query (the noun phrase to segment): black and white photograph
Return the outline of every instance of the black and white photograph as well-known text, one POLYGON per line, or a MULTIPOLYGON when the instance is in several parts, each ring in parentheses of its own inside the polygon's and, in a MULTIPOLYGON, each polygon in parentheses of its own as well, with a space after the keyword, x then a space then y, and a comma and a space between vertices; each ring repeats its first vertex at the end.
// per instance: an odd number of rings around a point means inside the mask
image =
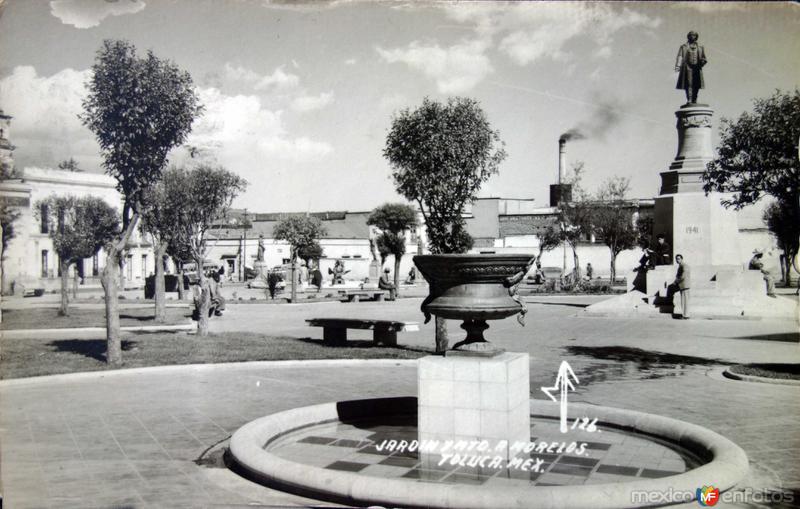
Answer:
POLYGON ((0 0, 0 508, 618 509, 643 507, 773 509, 800 506, 800 2, 719 1, 151 0, 0 0))

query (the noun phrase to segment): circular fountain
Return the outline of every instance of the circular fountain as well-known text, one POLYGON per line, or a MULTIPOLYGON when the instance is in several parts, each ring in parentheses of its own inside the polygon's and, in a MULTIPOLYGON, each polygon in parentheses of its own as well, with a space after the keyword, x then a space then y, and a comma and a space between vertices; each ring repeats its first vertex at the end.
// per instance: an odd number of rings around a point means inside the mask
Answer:
POLYGON ((414 508, 477 509, 537 507, 570 508, 614 508, 665 505, 661 493, 671 492, 683 503, 693 500, 697 489, 712 484, 722 492, 738 483, 748 471, 747 457, 738 446, 710 430, 670 418, 607 407, 570 403, 567 413, 566 396, 571 381, 560 369, 555 389, 561 384, 562 403, 530 399, 530 356, 526 353, 505 352, 482 337, 488 321, 526 313, 516 291, 534 259, 529 255, 416 255, 415 263, 430 285, 430 293, 421 306, 427 322, 431 315, 462 320, 467 337, 444 355, 430 355, 417 361, 418 396, 335 402, 289 410, 252 421, 238 430, 231 438, 230 454, 239 472, 265 485, 306 496, 349 504, 414 508))
MULTIPOLYGON (((271 487, 314 498, 355 505, 473 509, 530 507, 532 499, 541 508, 615 508, 663 505, 663 499, 652 497, 649 504, 644 494, 672 492, 690 502, 697 488, 710 484, 724 492, 745 477, 749 466, 745 453, 729 440, 707 429, 670 418, 626 410, 574 403, 570 405, 571 415, 595 415, 597 431, 570 433, 569 441, 588 444, 582 455, 579 450, 526 453, 520 450, 520 457, 541 459, 540 471, 526 471, 521 468, 484 468, 446 464, 426 468, 422 451, 397 447, 402 440, 411 445, 417 435, 417 398, 386 398, 323 404, 290 410, 252 421, 233 434, 229 450, 241 473, 251 479, 271 487), (389 439, 397 443, 389 450, 389 439)), ((564 441, 558 427, 558 405, 548 402, 531 400, 531 444, 552 444, 564 441)))

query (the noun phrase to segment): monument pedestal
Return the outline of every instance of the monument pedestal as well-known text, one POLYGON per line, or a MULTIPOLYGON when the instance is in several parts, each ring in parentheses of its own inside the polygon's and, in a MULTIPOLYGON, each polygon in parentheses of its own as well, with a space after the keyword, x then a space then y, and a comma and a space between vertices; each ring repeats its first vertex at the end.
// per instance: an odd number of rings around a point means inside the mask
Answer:
POLYGON ((682 254, 686 262, 692 267, 700 265, 743 265, 740 255, 738 219, 735 211, 724 208, 720 203, 722 196, 714 192, 707 196, 702 192, 682 192, 659 196, 655 200, 653 229, 655 233, 664 233, 673 250, 672 260, 676 254, 682 254))
MULTIPOLYGON (((488 451, 460 451, 464 454, 475 456, 485 455, 502 457, 505 462, 514 455, 508 452, 516 441, 530 441, 529 364, 529 354, 506 352, 493 357, 454 356, 450 357, 430 356, 420 359, 418 370, 418 420, 419 440, 436 440, 442 443, 449 441, 486 441, 489 447, 488 451), (508 445, 503 448, 502 441, 508 445)), ((424 469, 436 469, 444 451, 440 448, 434 453, 420 454, 424 469)))
POLYGON ((256 274, 256 279, 259 279, 266 275, 268 268, 267 263, 263 261, 255 261, 253 265, 254 270, 256 274))
MULTIPOLYGON (((798 320, 797 305, 790 300, 769 298, 766 294, 766 285, 760 272, 747 270, 748 260, 741 259, 739 223, 736 212, 721 206, 722 193, 704 194, 702 175, 714 155, 711 142, 713 110, 706 104, 686 104, 677 111, 678 151, 668 170, 661 173, 660 197, 655 198, 653 234, 663 233, 672 248, 672 259, 680 253, 690 268, 690 316, 700 318, 782 318, 798 320)), ((644 292, 634 291, 585 308, 587 314, 597 316, 621 316, 663 314, 683 315, 679 293, 670 288, 675 279, 677 266, 671 265, 657 267, 646 272, 646 287, 644 292)), ((632 274, 628 277, 637 276, 642 279, 642 274, 632 274)))

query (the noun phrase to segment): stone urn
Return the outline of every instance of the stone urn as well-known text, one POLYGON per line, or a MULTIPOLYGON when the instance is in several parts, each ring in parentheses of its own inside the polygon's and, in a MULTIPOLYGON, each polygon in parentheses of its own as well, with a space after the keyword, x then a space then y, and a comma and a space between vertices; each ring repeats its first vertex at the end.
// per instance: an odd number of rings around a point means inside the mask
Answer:
POLYGON ((526 308, 516 291, 535 259, 534 255, 510 254, 442 254, 438 255, 418 255, 413 258, 415 264, 429 284, 430 292, 420 307, 427 323, 432 315, 448 319, 463 320, 462 328, 467 332, 466 338, 454 345, 450 353, 490 356, 499 354, 503 351, 486 340, 483 333, 488 327, 486 321, 501 319, 519 314, 518 320, 523 325, 526 308))

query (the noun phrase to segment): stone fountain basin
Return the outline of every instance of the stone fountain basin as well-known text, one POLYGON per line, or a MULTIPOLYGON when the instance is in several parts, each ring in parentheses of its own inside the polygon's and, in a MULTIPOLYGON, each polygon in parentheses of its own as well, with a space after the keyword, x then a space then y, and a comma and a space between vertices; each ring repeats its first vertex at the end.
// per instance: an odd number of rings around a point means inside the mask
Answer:
MULTIPOLYGON (((382 478, 317 467, 283 458, 268 451, 271 443, 296 430, 317 424, 400 415, 416 414, 417 400, 411 397, 334 402, 289 410, 254 420, 241 428, 232 436, 230 447, 231 456, 238 470, 251 479, 272 487, 310 497, 357 505, 377 505, 390 507, 462 509, 513 508, 530 507, 533 500, 539 508, 622 508, 647 506, 640 501, 633 502, 633 491, 694 493, 697 488, 712 484, 722 492, 731 488, 746 476, 748 469, 748 460, 744 451, 732 442, 711 430, 671 418, 616 408, 570 403, 570 414, 596 416, 599 425, 674 444, 701 459, 705 464, 680 474, 661 478, 605 484, 552 486, 532 486, 523 484, 496 489, 485 486, 431 483, 399 478, 382 478)), ((531 417, 558 418, 560 406, 549 401, 531 400, 531 417)), ((664 506, 664 501, 657 501, 652 506, 664 506)))

